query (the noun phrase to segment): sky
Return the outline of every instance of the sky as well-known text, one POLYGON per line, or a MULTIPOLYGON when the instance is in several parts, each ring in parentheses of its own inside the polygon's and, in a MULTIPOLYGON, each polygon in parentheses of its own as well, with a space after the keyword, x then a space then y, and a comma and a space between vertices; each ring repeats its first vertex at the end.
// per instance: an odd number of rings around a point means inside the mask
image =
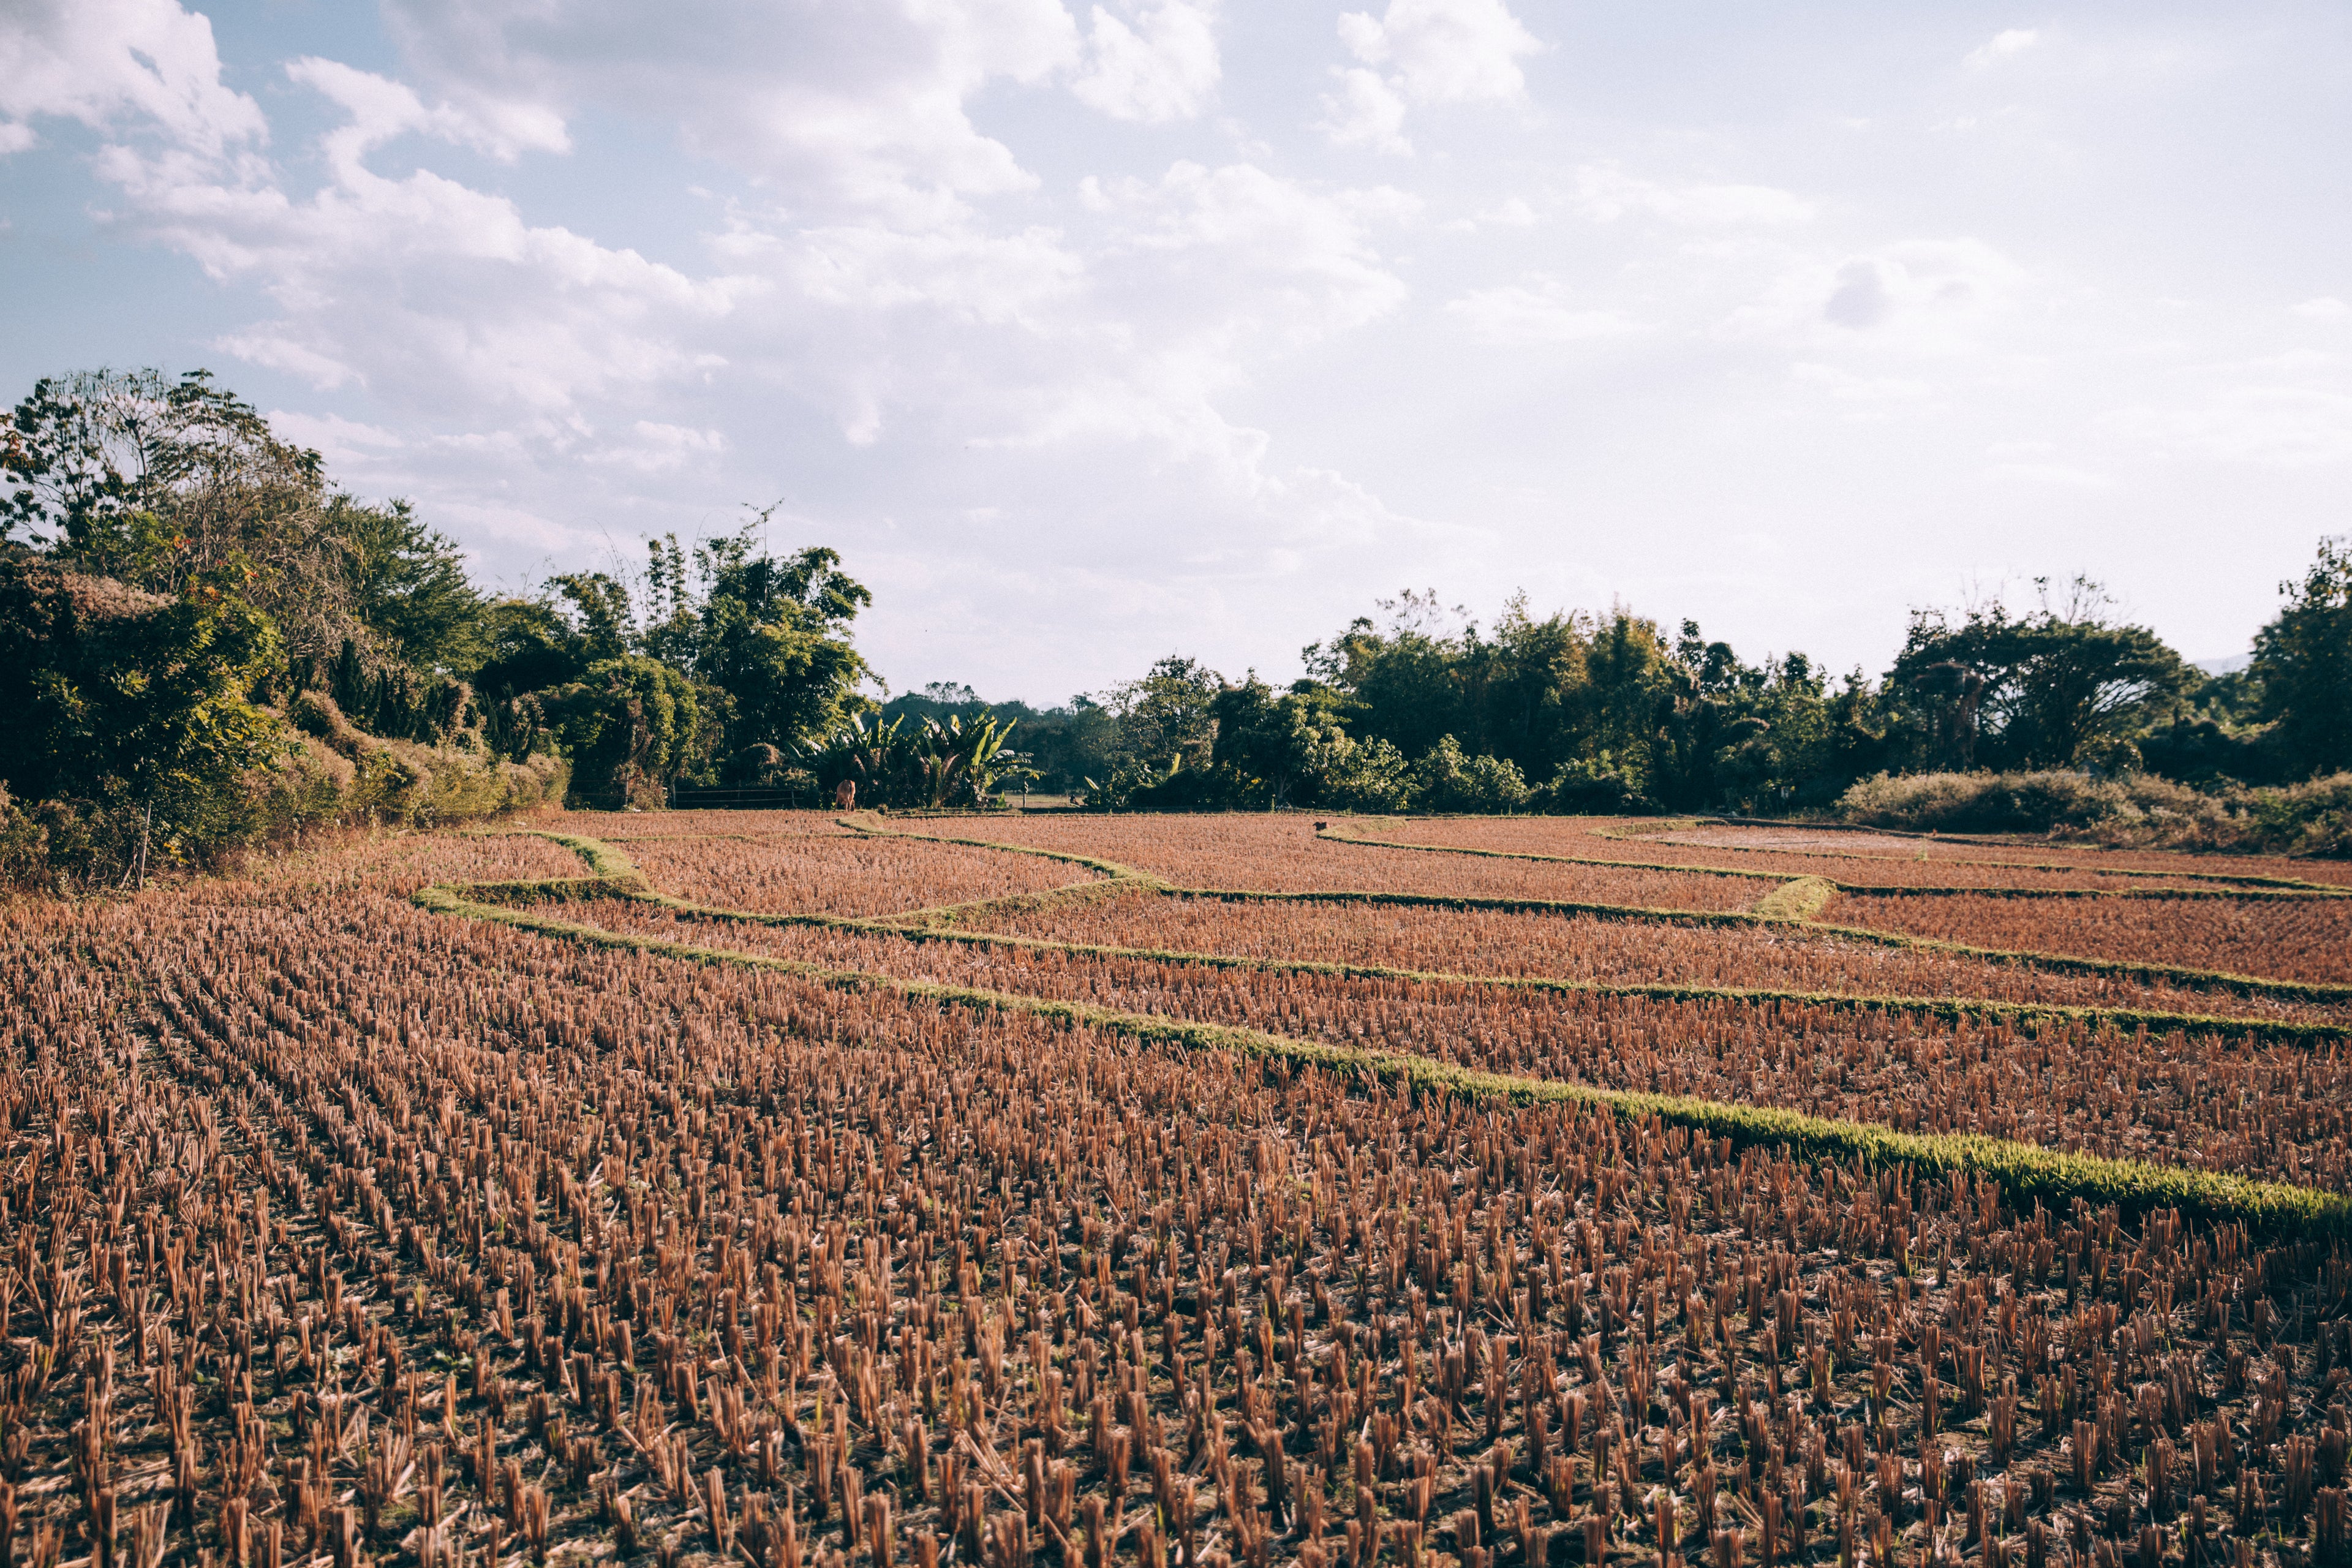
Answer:
POLYGON ((2337 4, 2036 5, 1392 0, 1364 9, 1290 0, 0 0, 0 395, 14 402, 41 375, 100 365, 211 369, 363 498, 410 497, 497 587, 530 592, 553 572, 640 563, 646 535, 717 536, 758 524, 772 548, 830 544, 875 595, 858 645, 896 689, 941 679, 1045 703, 1129 677, 1173 651, 1281 682, 1300 674, 1300 649, 1411 587, 1489 626, 1507 605, 1692 619, 1751 659, 1797 649, 1836 670, 1885 668, 1915 607, 2033 600, 2033 580, 2088 574, 2193 660, 2240 655, 2325 536, 2352 524, 2352 8, 2337 4))

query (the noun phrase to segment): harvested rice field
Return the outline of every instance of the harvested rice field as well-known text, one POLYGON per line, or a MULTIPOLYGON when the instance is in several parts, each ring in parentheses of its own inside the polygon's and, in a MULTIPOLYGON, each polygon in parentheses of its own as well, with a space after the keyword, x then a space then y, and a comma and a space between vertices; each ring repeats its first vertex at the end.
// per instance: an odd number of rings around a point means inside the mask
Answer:
POLYGON ((356 837, 253 866, 246 876, 102 900, 0 904, 0 1568, 514 1568, 550 1563, 796 1568, 2339 1568, 2347 1556, 2352 1320, 2352 984, 2340 866, 1901 839, 1705 823, 695 813, 548 815, 488 833, 356 837))

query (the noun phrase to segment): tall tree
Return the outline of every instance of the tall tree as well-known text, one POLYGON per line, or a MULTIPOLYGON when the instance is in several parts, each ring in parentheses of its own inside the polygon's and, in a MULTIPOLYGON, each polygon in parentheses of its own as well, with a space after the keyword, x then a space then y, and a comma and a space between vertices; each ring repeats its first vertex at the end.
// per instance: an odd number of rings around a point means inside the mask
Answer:
POLYGON ((327 500, 325 519, 328 531, 346 543, 352 612, 383 653, 420 670, 444 674, 471 674, 488 655, 483 622, 484 599, 467 574, 464 553, 455 542, 423 522, 410 501, 399 499, 374 506, 339 492, 327 500))
POLYGON ((352 548, 328 515, 320 457, 278 438, 257 411, 197 370, 171 381, 156 371, 98 371, 43 380, 11 413, 1 459, 10 488, 0 502, 0 538, 23 533, 76 569, 174 597, 201 582, 227 586, 272 619, 289 651, 325 659, 359 629, 352 610, 352 548))
POLYGON ((282 730, 248 699, 255 682, 278 664, 280 647, 268 619, 214 583, 195 583, 175 599, 127 588, 118 582, 59 570, 51 563, 0 552, 0 781, 20 798, 73 803, 119 825, 135 813, 167 841, 208 844, 235 831, 247 803, 246 774, 285 750, 282 730))
POLYGON ((1888 686, 1907 695, 1934 765, 1967 767, 1980 763, 2041 768, 2137 764, 2129 737, 2178 705, 2195 676, 2178 654, 2146 626, 2115 623, 2107 615, 2110 603, 2098 583, 2079 576, 2068 585, 2063 604, 2052 604, 2048 579, 2036 580, 2042 599, 2037 610, 2017 616, 1998 600, 1972 608, 1958 621, 1939 609, 1915 612, 1906 643, 1888 675, 1888 686))
POLYGON ((1099 700, 1115 722, 1104 757, 1113 771, 1163 772, 1174 763, 1190 770, 1204 770, 1210 765, 1216 732, 1216 704, 1224 683, 1218 674, 1192 657, 1171 655, 1157 660, 1144 677, 1112 687, 1099 700))
POLYGON ((872 671, 851 640, 850 626, 872 594, 841 570, 841 556, 829 547, 812 547, 782 559, 753 551, 748 534, 705 546, 706 587, 695 615, 686 668, 726 694, 730 703, 729 748, 761 743, 790 748, 833 731, 845 717, 870 705, 859 694, 872 671))
POLYGON ((2302 581, 2280 584, 2287 604, 2256 637, 2252 673, 2259 683, 2263 714, 2275 721, 2275 740, 2295 773, 2305 776, 2352 769, 2352 539, 2323 538, 2315 562, 2302 581))

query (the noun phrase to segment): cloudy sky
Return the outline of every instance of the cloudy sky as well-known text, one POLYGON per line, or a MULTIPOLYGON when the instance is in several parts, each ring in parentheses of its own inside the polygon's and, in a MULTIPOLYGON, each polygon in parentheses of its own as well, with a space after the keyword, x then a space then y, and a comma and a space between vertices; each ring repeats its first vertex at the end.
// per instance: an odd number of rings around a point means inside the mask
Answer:
POLYGON ((1178 650, 1288 679, 1302 646, 1411 585, 1490 621, 1504 601, 1695 618, 1752 658, 1797 647, 1836 667, 1884 668, 1909 610, 2090 571, 2192 658, 2237 654, 2324 534, 2352 528, 2352 7, 2330 4, 2032 5, 1393 0, 1368 10, 1302 0, 679 0, 0 1, 0 392, 13 401, 40 374, 100 363, 213 368, 364 496, 410 495, 503 586, 639 554, 647 532, 718 533, 773 501, 772 542, 834 544, 877 596, 860 642, 898 687, 944 679, 1050 702, 1178 650))

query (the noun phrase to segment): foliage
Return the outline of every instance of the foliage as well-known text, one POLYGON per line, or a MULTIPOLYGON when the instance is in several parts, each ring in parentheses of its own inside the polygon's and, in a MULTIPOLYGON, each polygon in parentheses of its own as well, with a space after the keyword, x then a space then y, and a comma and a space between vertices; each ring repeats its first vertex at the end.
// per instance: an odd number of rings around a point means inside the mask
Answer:
POLYGON ((1612 753, 1604 750, 1593 757, 1564 763, 1542 793, 1548 809, 1569 815, 1653 815, 1664 809, 1642 792, 1641 784, 1618 764, 1612 753))
POLYGON ((288 718, 307 742, 305 750, 278 770, 267 796, 266 814, 289 826, 336 821, 425 827, 452 824, 560 802, 565 795, 569 764, 545 752, 514 763, 477 747, 423 743, 373 735, 354 727, 324 692, 299 694, 289 706, 288 718))
POLYGON ((644 655, 626 654, 591 662, 579 679, 543 695, 547 726, 572 763, 566 805, 614 809, 655 809, 666 804, 666 787, 684 771, 701 738, 701 709, 693 685, 676 669, 644 655))
POLYGON ((13 553, 0 558, 0 709, 10 720, 0 731, 0 777, 20 799, 67 803, 91 821, 88 864, 124 855, 133 816, 166 859, 190 858, 238 827, 245 776, 286 750, 282 731, 247 694, 279 660, 279 644, 267 617, 211 584, 197 584, 178 599, 142 593, 115 582, 62 571, 39 559, 13 553))
POLYGON ((203 584, 235 594, 268 616, 293 654, 324 658, 357 630, 352 578, 355 552, 328 511, 320 457, 278 439, 259 413, 198 370, 172 382, 154 371, 100 371, 41 381, 9 416, 8 441, 0 462, 13 489, 0 507, 0 537, 22 531, 62 564, 175 598, 203 584))
POLYGON ((382 659, 421 672, 453 677, 471 675, 487 658, 484 598, 467 575, 463 552, 454 541, 426 526, 405 499, 373 506, 339 493, 327 500, 323 526, 349 548, 352 611, 382 659))
POLYGON ((591 661, 587 641, 554 603, 543 600, 503 596, 485 605, 478 633, 483 659, 474 676, 475 688, 497 701, 558 687, 578 679, 591 661))
POLYGON ((1941 610, 1918 611, 1887 679, 1891 689, 1907 694, 1929 726, 1928 751, 1946 766, 1973 767, 1982 748, 1986 759, 2028 768, 2068 768, 2086 764, 2119 771, 2137 764, 2130 736, 2155 718, 2172 712, 2196 678, 2177 654, 2145 626, 2115 625, 2105 618, 2106 595, 2094 581, 2077 577, 2063 607, 2050 604, 2047 580, 2038 580, 2043 597, 2038 611, 2016 616, 1997 600, 1973 608, 1957 624, 1941 610))
POLYGON ((2301 583, 2281 584, 2288 603, 2257 636, 2252 675, 2260 687, 2262 712, 2274 722, 2274 739, 2292 777, 2352 771, 2352 541, 2338 538, 2321 541, 2317 558, 2301 583))
POLYGON ((1112 769, 1166 769, 1172 764, 1202 771, 1210 765, 1213 751, 1217 699, 1224 684, 1221 677, 1194 658, 1172 654, 1155 662, 1143 677, 1112 687, 1100 700, 1116 726, 1105 759, 1112 769))
POLYGON ((1412 769, 1412 797, 1423 810, 1437 812, 1494 814, 1520 810, 1528 804, 1532 794, 1514 763, 1486 755, 1466 757, 1455 738, 1447 733, 1412 769))
POLYGON ((1351 735, 1384 737, 1410 755, 1428 756, 1449 735, 1465 754, 1486 754, 1550 785, 1528 799, 1549 810, 1643 809, 1649 801, 1681 808, 1725 805, 1763 810, 1821 803, 1879 760, 1885 739, 1869 685, 1857 672, 1833 698, 1812 663, 1798 652, 1752 667, 1686 620, 1670 643, 1654 623, 1619 607, 1604 617, 1559 614, 1536 619, 1521 595, 1508 602, 1491 636, 1441 607, 1434 594, 1409 592, 1381 603, 1386 624, 1361 616, 1341 636, 1304 650, 1312 689, 1328 691, 1351 735))
POLYGON ((984 805, 1004 778, 1021 776, 1026 768, 1008 746, 1013 723, 985 716, 967 720, 952 715, 944 720, 900 717, 869 721, 864 714, 854 714, 821 742, 799 749, 798 758, 827 796, 845 781, 855 785, 859 806, 948 808, 984 805))
POLYGON ((1214 729, 1210 767, 1227 779, 1234 805, 1271 809, 1318 804, 1328 780, 1345 772, 1356 744, 1347 733, 1332 694, 1326 688, 1276 694, 1252 672, 1243 683, 1223 687, 1211 704, 1214 729))
POLYGON ((671 644, 658 628, 647 646, 729 696, 730 746, 765 742, 783 748, 834 730, 864 702, 857 690, 871 672, 848 639, 848 626, 871 599, 870 592, 840 571, 837 552, 815 546, 786 559, 751 553, 747 537, 715 542, 698 551, 705 588, 698 604, 674 592, 671 644), (688 626, 678 610, 691 611, 688 626))
POLYGON ((2338 857, 2352 853, 2352 773, 2340 773, 2284 787, 2242 787, 2201 791, 2148 773, 2101 779, 2079 773, 1880 774, 1854 784, 1839 802, 1840 814, 1851 822, 1916 831, 2050 834, 2110 843, 2338 857))

